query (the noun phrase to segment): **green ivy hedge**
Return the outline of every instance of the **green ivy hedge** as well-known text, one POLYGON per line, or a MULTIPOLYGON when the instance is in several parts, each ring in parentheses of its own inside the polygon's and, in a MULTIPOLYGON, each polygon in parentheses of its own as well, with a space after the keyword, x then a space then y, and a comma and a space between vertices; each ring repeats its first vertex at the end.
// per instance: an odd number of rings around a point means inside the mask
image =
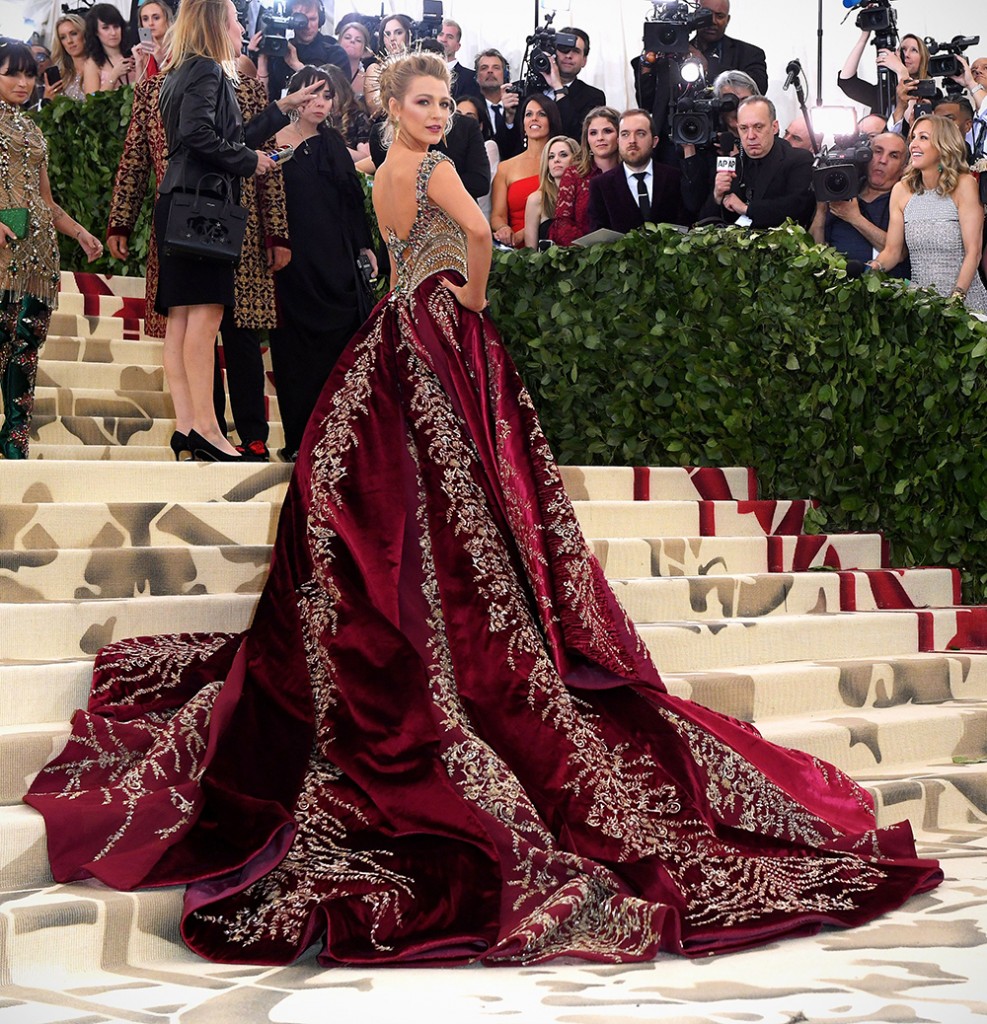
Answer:
MULTIPOLYGON (((831 530, 883 530, 890 538, 895 564, 944 564, 964 567, 968 598, 987 596, 987 368, 987 325, 969 317, 960 304, 869 275, 854 282, 846 278, 844 262, 833 251, 815 246, 802 230, 786 227, 769 232, 705 229, 683 235, 669 228, 648 229, 608 246, 495 256, 490 289, 493 314, 538 407, 559 461, 569 464, 749 465, 756 467, 765 496, 818 498, 822 505, 813 526, 831 530)), ((130 114, 130 89, 94 96, 82 104, 60 99, 37 115, 49 143, 49 167, 55 196, 72 215, 101 233, 105 228, 113 177, 130 114)), ((89 268, 111 273, 142 273, 149 228, 149 202, 131 241, 127 264, 105 257, 89 268)), ((62 267, 82 270, 85 257, 66 239, 62 267)))
POLYGON ((545 427, 561 463, 756 466, 765 496, 817 498, 823 505, 813 525, 828 530, 883 530, 890 539, 895 563, 964 566, 969 597, 982 598, 987 590, 987 325, 968 315, 962 304, 871 275, 848 281, 843 259, 790 226, 759 233, 707 228, 684 235, 664 226, 585 250, 558 248, 532 256, 498 255, 491 290, 493 314, 534 397, 545 427))

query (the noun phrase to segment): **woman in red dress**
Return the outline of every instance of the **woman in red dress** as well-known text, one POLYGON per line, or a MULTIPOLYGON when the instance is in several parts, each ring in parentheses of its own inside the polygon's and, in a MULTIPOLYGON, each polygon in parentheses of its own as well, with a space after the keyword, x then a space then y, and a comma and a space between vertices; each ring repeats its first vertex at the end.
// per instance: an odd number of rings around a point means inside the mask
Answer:
POLYGON ((561 116, 554 101, 540 93, 532 93, 519 106, 516 119, 524 134, 524 149, 520 154, 500 163, 492 183, 490 224, 495 239, 505 245, 520 248, 524 246, 524 224, 527 199, 538 187, 542 152, 549 139, 561 134, 561 116))
POLYGON ((701 956, 867 921, 942 881, 936 862, 917 860, 908 825, 877 831, 870 797, 832 766, 764 741, 753 728, 670 695, 588 549, 528 396, 484 307, 491 253, 489 228, 446 157, 428 148, 441 135, 453 107, 445 62, 432 54, 411 54, 389 63, 381 78, 382 99, 396 139, 374 182, 374 207, 392 258, 391 289, 335 366, 309 424, 282 514, 269 580, 248 633, 148 637, 114 644, 99 655, 88 711, 77 713, 65 751, 40 773, 26 799, 46 816, 49 855, 56 880, 96 877, 117 888, 188 883, 181 931, 191 948, 216 961, 287 963, 317 942, 321 964, 448 963, 526 964, 564 955, 611 962, 649 959, 662 950, 701 956))

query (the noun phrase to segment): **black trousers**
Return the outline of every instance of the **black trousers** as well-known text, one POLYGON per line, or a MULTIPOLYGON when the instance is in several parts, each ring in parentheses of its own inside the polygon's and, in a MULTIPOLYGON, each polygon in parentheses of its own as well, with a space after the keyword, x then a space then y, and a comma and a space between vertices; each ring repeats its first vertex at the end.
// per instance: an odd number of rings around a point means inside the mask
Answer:
MULTIPOLYGON (((235 326, 232 308, 226 308, 220 328, 231 409, 235 428, 242 444, 258 441, 266 442, 269 435, 264 393, 265 374, 258 331, 235 326)), ((214 377, 214 406, 220 427, 226 434, 225 407, 226 401, 217 346, 214 377)))

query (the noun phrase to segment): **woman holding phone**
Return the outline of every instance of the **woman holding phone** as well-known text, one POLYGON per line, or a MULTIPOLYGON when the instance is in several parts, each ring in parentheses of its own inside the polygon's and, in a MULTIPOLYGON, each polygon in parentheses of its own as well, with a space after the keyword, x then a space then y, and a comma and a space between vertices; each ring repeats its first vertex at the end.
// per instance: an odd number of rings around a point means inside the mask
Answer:
POLYGON ((164 64, 166 55, 165 44, 165 37, 174 19, 171 7, 163 0, 143 0, 140 6, 140 43, 133 50, 137 71, 137 82, 143 81, 159 73, 164 64))
POLYGON ((110 3, 99 3, 90 8, 85 17, 86 30, 85 39, 88 56, 83 75, 83 88, 87 95, 101 91, 114 91, 124 85, 132 84, 135 67, 135 61, 131 54, 131 47, 126 24, 118 9, 110 3))
POLYGON ((77 14, 70 13, 60 16, 55 24, 52 51, 52 66, 45 71, 46 80, 45 99, 50 100, 59 94, 78 101, 84 99, 83 74, 87 58, 85 39, 85 20, 77 14))

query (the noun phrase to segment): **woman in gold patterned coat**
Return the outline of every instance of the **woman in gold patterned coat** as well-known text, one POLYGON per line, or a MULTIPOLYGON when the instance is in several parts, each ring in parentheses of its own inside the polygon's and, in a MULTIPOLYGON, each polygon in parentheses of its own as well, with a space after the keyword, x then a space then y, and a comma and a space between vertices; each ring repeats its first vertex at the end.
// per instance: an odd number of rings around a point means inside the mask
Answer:
MULTIPOLYGON (((278 173, 242 180, 241 203, 249 213, 241 260, 235 275, 235 307, 224 315, 221 332, 234 423, 244 451, 261 460, 267 456, 268 427, 264 399, 264 371, 258 332, 277 326, 273 277, 290 259, 283 177, 278 173)), ((163 181, 166 165, 166 140, 158 106, 160 75, 136 86, 132 115, 114 185, 108 225, 108 249, 116 259, 126 259, 129 253, 128 241, 146 198, 149 177, 152 171, 157 182, 163 181)), ((167 319, 154 310, 158 273, 158 257, 153 232, 149 235, 146 271, 145 333, 163 339, 167 319)), ((257 81, 242 74, 235 91, 245 122, 261 114, 268 106, 265 90, 257 81)), ((213 389, 220 426, 224 423, 225 398, 218 363, 213 389)), ((277 105, 282 113, 291 106, 282 101, 277 105)), ((273 149, 273 137, 264 148, 273 149)))
POLYGON ((0 387, 4 419, 0 429, 0 456, 10 459, 27 458, 39 350, 45 340, 59 284, 59 258, 55 231, 75 237, 91 262, 103 252, 101 243, 59 207, 52 196, 46 166, 46 142, 40 130, 19 108, 36 88, 37 66, 34 55, 27 44, 0 37, 0 207, 10 223, 0 223, 0 387))

